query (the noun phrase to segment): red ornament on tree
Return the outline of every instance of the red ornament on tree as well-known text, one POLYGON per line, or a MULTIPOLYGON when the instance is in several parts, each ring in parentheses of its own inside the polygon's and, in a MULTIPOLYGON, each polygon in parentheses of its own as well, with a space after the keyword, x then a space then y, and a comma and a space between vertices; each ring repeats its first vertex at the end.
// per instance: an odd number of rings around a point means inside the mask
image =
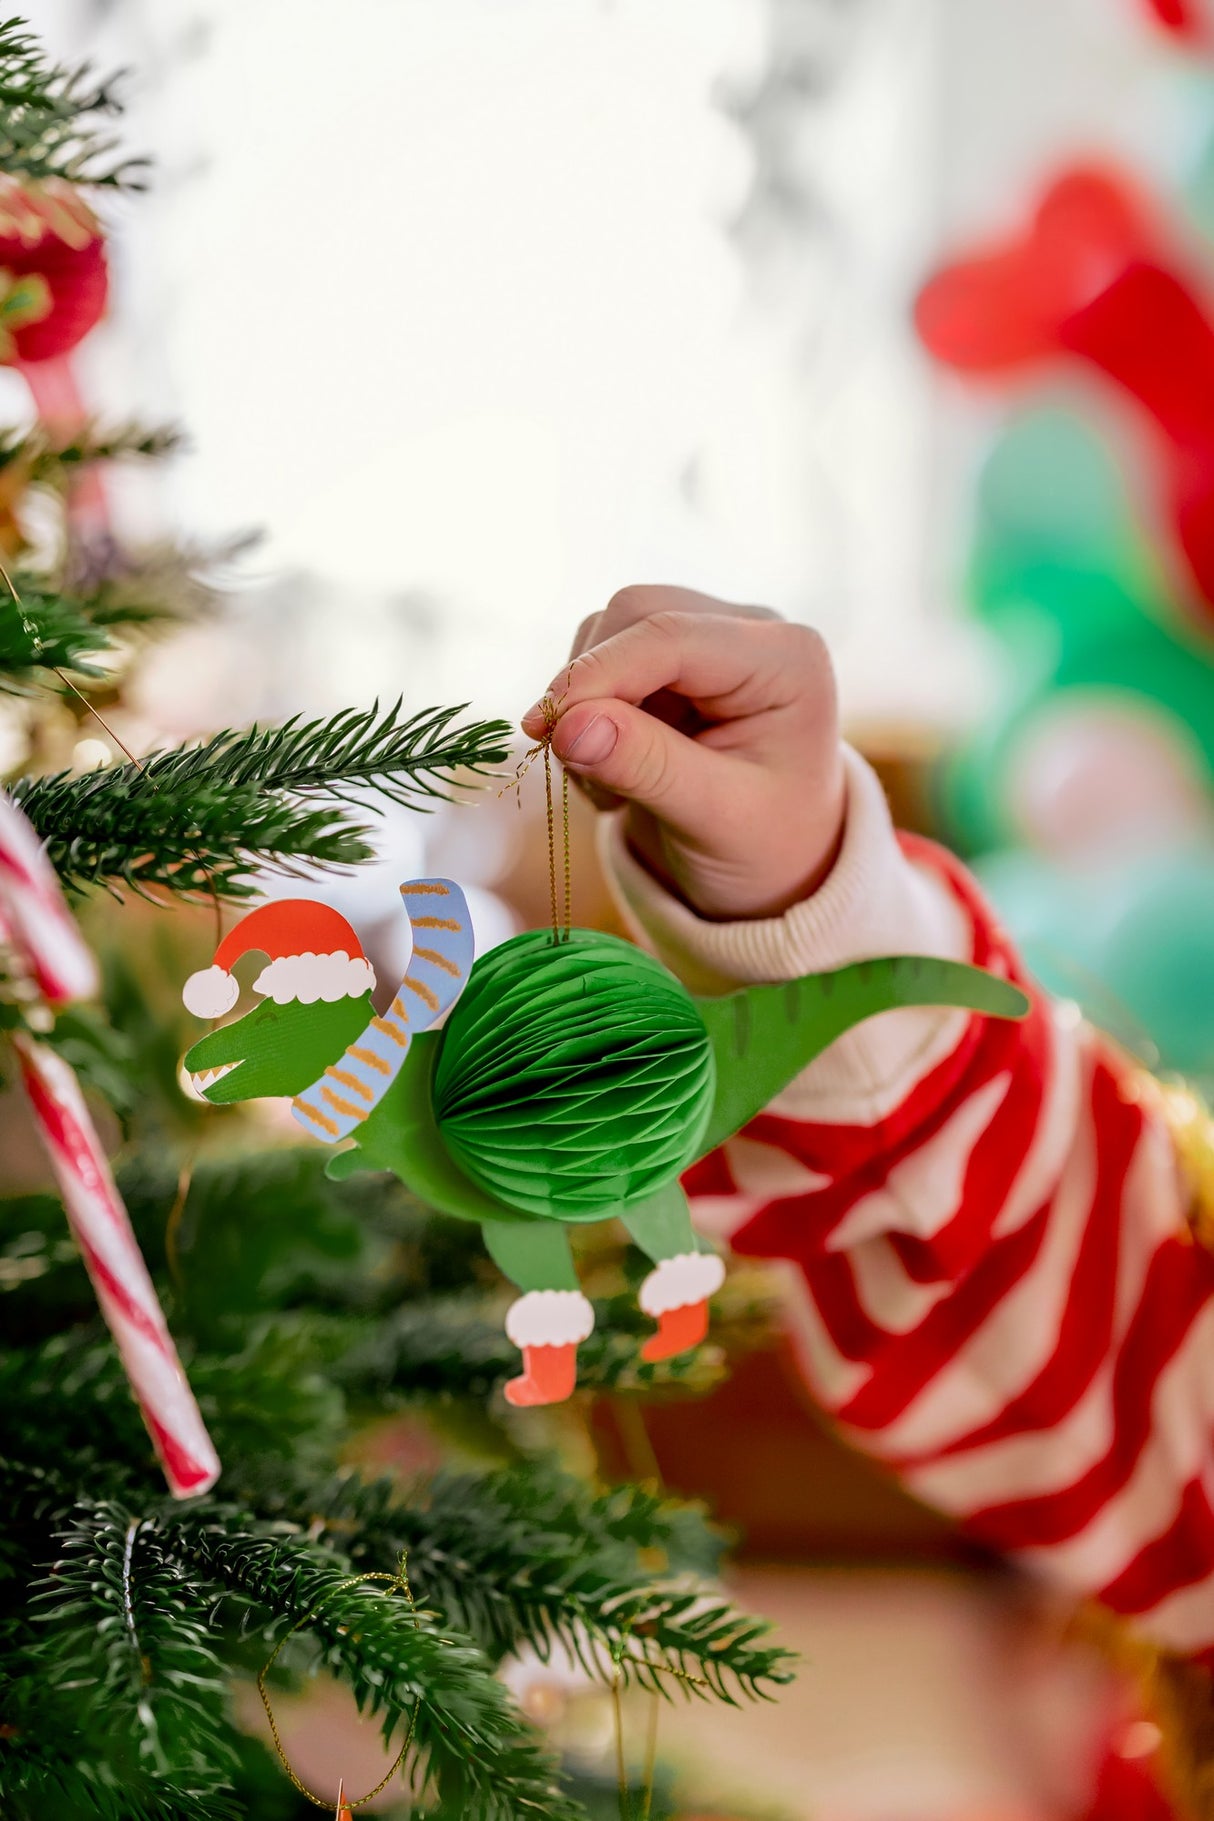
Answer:
POLYGON ((101 229, 89 206, 70 186, 51 181, 27 188, 11 177, 0 178, 0 359, 9 364, 40 363, 69 353, 100 318, 107 300, 108 276, 101 229))
POLYGON ((27 186, 8 176, 0 179, 0 363, 18 366, 29 384, 40 418, 75 429, 83 415, 76 386, 63 361, 102 316, 108 295, 108 273, 101 229, 89 206, 71 186, 53 181, 27 186))
MULTIPOLYGON (((38 418, 59 435, 70 437, 87 421, 87 412, 68 356, 103 315, 108 295, 108 274, 103 235, 96 217, 77 190, 56 178, 25 186, 12 176, 0 176, 0 363, 18 369, 28 385, 38 418)), ((104 531, 107 515, 103 489, 95 473, 85 473, 74 490, 70 508, 76 532, 104 531)))

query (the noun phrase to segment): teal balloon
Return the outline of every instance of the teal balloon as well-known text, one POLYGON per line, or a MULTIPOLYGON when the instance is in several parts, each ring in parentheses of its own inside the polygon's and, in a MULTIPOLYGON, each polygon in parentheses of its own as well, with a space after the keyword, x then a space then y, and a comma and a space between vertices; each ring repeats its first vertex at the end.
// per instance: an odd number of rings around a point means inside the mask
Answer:
POLYGON ((1009 424, 988 455, 978 479, 969 590, 978 614, 997 626, 1004 611, 1035 603, 1055 619, 1062 643, 1098 616, 1106 635, 1117 623, 1134 623, 1161 585, 1156 561, 1135 528, 1136 520, 1126 481, 1109 446, 1091 425, 1066 408, 1050 406, 1024 412, 1009 424))
POLYGON ((1033 548, 1044 554, 1104 553, 1133 545, 1126 526, 1129 500, 1125 482, 1109 446, 1093 427, 1064 406, 1044 405, 1023 412, 1011 420, 981 467, 977 499, 981 542, 991 547, 1033 548))
POLYGON ((1186 212, 1200 234, 1214 243, 1214 81, 1206 70, 1188 66, 1173 86, 1173 120, 1179 119, 1187 129, 1182 136, 1190 149, 1181 176, 1181 193, 1186 212))
POLYGON ((1099 972, 1111 992, 1152 1035, 1164 1066, 1180 1073, 1205 1078, 1214 1073, 1214 852, 1187 852, 1164 857, 1153 856, 1122 880, 1123 895, 1110 906, 1109 923, 1099 947, 1099 972))
POLYGON ((1020 850, 993 854, 975 864, 979 880, 1014 938, 1031 973, 1053 994, 1079 1002, 1088 1017, 1143 1061, 1207 1084, 1214 1082, 1214 845, 1197 844, 1149 853, 1086 874, 1073 874, 1020 850))

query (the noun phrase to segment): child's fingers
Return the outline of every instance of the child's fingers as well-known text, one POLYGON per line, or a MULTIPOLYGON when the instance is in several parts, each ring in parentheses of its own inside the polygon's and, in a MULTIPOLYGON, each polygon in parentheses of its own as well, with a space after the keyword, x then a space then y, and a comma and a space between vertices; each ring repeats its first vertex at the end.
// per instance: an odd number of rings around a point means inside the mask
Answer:
POLYGON ((597 611, 583 618, 579 624, 571 646, 569 661, 575 660, 585 650, 597 641, 598 629, 604 615, 602 611, 597 611))
POLYGON ((553 734, 553 751, 570 772, 592 787, 595 799, 625 799, 655 812, 673 829, 694 832, 709 814, 707 770, 720 770, 734 762, 697 746, 695 742, 629 702, 617 699, 598 699, 577 705, 562 715, 553 734))
MULTIPOLYGON (((553 681, 549 692, 554 702, 563 705, 575 662, 587 651, 623 631, 662 612, 674 612, 722 618, 749 620, 779 620, 771 609, 727 603, 689 589, 664 585, 632 585, 615 592, 604 609, 585 616, 577 627, 566 666, 553 681)), ((536 703, 522 719, 523 728, 534 738, 542 738, 547 729, 543 703, 536 703)))
MULTIPOLYGON (((550 693, 558 698, 562 715, 583 701, 617 699, 636 704, 666 689, 691 700, 709 717, 727 720, 782 707, 803 696, 808 686, 829 674, 829 662, 820 639, 810 629, 779 621, 663 610, 636 622, 587 649, 555 679, 550 693)), ((534 709, 523 720, 529 728, 536 722, 534 709)))
POLYGON ((571 662, 593 645, 600 643, 630 626, 664 611, 746 619, 775 619, 779 617, 771 609, 727 602, 684 587, 656 584, 629 585, 613 594, 604 609, 585 618, 578 627, 570 652, 571 662))

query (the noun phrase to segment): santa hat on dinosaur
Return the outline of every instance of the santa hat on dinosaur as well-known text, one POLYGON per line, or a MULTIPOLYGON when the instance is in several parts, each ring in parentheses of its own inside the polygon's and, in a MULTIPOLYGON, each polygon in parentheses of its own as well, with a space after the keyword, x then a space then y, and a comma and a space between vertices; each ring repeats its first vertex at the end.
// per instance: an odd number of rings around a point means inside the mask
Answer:
POLYGON ((266 903, 245 916, 218 944, 212 965, 189 976, 182 995, 186 1008, 198 1018, 219 1018, 234 1007, 241 991, 232 971, 235 962, 247 953, 264 953, 270 961, 253 983, 254 990, 280 1004, 326 1002, 364 995, 374 987, 375 976, 351 925, 340 913, 316 901, 292 899, 266 903))

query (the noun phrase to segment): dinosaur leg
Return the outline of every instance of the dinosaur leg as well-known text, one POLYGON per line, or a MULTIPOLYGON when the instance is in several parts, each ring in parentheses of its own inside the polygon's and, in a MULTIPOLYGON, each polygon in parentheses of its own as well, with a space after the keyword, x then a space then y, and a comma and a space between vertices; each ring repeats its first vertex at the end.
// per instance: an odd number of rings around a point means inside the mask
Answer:
POLYGON ((624 1216, 624 1225, 633 1239, 656 1266, 643 1281, 639 1294, 640 1308, 658 1322, 657 1330, 642 1347, 642 1357, 648 1361, 662 1360, 692 1349, 706 1338, 709 1300, 724 1280, 724 1268, 717 1254, 700 1250, 691 1223, 687 1200, 677 1181, 624 1216))
POLYGON ((523 1292, 508 1311, 505 1324, 508 1337, 523 1353, 524 1372, 505 1386, 506 1400, 517 1406, 552 1404, 568 1398, 575 1387, 577 1346, 594 1328, 593 1308, 578 1286, 566 1232, 559 1223, 539 1220, 482 1222, 482 1232, 488 1252, 506 1276, 523 1292))

